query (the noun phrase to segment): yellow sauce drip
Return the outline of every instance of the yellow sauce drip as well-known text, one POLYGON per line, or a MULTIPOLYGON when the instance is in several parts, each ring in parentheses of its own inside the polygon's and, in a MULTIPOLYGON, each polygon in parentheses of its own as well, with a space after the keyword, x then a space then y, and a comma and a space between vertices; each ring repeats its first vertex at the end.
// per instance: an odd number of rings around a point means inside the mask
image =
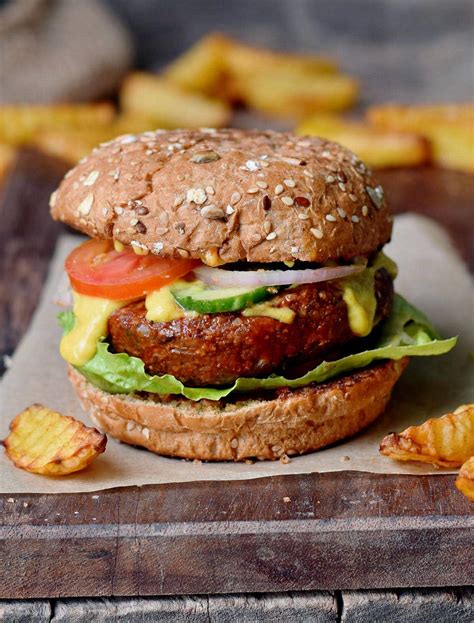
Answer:
POLYGON ((296 315, 294 311, 287 307, 274 307, 267 303, 259 303, 247 308, 242 311, 242 315, 246 317, 261 316, 269 317, 283 323, 290 324, 293 322, 296 315))
POLYGON ((147 295, 145 301, 145 306, 147 310, 146 319, 153 322, 167 322, 184 317, 186 312, 177 304, 171 292, 171 287, 175 288, 181 284, 186 285, 186 282, 178 281, 173 282, 172 286, 166 286, 147 295))
POLYGON ((73 292, 75 323, 73 329, 62 338, 60 345, 61 356, 69 363, 75 366, 85 365, 94 355, 96 351, 97 342, 107 334, 107 322, 110 315, 116 310, 129 303, 129 301, 118 301, 88 296, 73 292))
POLYGON ((372 266, 360 273, 342 280, 343 299, 347 306, 349 326, 354 334, 361 337, 368 335, 372 330, 374 323, 375 315, 377 304, 374 287, 374 277, 377 270, 384 267, 393 279, 397 276, 397 267, 395 262, 380 252, 376 257, 372 266))

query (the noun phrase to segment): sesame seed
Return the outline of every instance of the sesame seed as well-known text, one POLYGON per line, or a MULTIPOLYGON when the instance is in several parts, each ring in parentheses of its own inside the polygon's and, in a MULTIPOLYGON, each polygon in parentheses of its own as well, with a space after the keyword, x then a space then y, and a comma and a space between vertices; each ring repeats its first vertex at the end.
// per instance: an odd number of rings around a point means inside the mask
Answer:
POLYGON ((150 432, 148 428, 146 427, 144 427, 141 432, 142 432, 143 436, 147 439, 151 438, 150 437, 150 432))
POLYGON ((103 208, 102 211, 103 216, 106 217, 107 217, 108 213, 108 209, 107 208, 103 208))
POLYGON ((347 177, 344 171, 340 170, 342 171, 339 171, 337 176, 339 181, 343 182, 343 183, 347 182, 347 177))
POLYGON ((93 203, 94 199, 94 195, 91 193, 89 193, 80 204, 78 207, 78 212, 84 216, 89 214, 91 210, 93 203))
POLYGON ((203 217, 211 220, 216 219, 223 218, 225 215, 224 211, 220 208, 214 205, 209 205, 202 208, 200 212, 203 217))
POLYGON ((51 194, 51 195, 49 204, 51 208, 54 208, 56 204, 57 194, 57 190, 51 194))
POLYGON ((269 210, 271 206, 271 202, 270 198, 266 195, 264 195, 262 199, 262 206, 265 211, 269 210))
POLYGON ((293 255, 297 254, 299 251, 299 247, 295 246, 292 246, 290 250, 293 255))
POLYGON ((330 152, 326 150, 325 150, 321 152, 321 156, 326 159, 331 159, 331 157, 332 157, 330 152))
POLYGON ((282 447, 277 445, 273 445, 275 446, 272 446, 271 450, 276 453, 276 452, 280 452, 282 449, 282 447))
POLYGON ((296 185, 295 181, 292 179, 286 179, 285 178, 284 183, 288 188, 294 188, 296 185))
POLYGON ((144 216, 148 214, 149 212, 149 208, 145 206, 142 205, 135 208, 135 210, 136 214, 144 216))
POLYGON ((275 187, 274 191, 276 195, 277 195, 281 194, 284 190, 284 188, 282 184, 279 184, 275 187))
POLYGON ((234 205, 241 199, 241 195, 239 192, 235 192, 231 195, 230 202, 233 206, 234 205))
POLYGON ((313 236, 318 239, 322 239, 323 237, 323 232, 318 228, 312 228, 310 231, 313 236))
POLYGON ((335 216, 331 214, 327 214, 325 217, 327 221, 332 222, 336 222, 336 220, 337 220, 335 216))
POLYGON ((266 234, 269 234, 272 229, 272 224, 270 221, 266 220, 263 224, 263 229, 266 234))
POLYGON ((356 201, 357 203, 357 197, 353 193, 349 193, 349 195, 348 195, 351 201, 355 203, 356 201))
POLYGON ((338 183, 338 187, 339 187, 341 191, 345 192, 346 190, 346 185, 344 183, 340 182, 338 183))
POLYGON ((367 193, 375 206, 377 209, 381 209, 382 205, 383 191, 380 186, 375 189, 368 186, 366 188, 367 193), (378 192, 377 188, 380 189, 378 192))
POLYGON ((298 158, 282 156, 280 157, 282 161, 288 164, 297 166, 305 163, 305 161, 298 158))
POLYGON ((368 206, 367 205, 363 205, 362 208, 362 212, 363 216, 367 216, 369 212, 368 206))
POLYGON ((234 449, 238 447, 238 440, 237 438, 233 438, 230 443, 231 448, 235 448, 234 449))
POLYGON ((162 251, 164 246, 165 245, 161 242, 157 242, 153 244, 153 247, 154 251, 158 252, 158 253, 162 251))
POLYGON ((136 228, 137 232, 141 234, 145 234, 147 231, 147 229, 145 225, 140 221, 139 220, 136 224, 136 228))
POLYGON ((264 189, 268 188, 268 184, 266 182, 262 181, 257 181, 256 184, 259 188, 264 189))
POLYGON ((131 221, 129 222, 131 226, 135 226, 138 222, 138 219, 137 218, 133 218, 129 220, 131 221))
POLYGON ((177 207, 181 204, 182 204, 184 198, 180 196, 176 196, 173 205, 175 206, 173 207, 177 207))
POLYGON ((326 182, 329 183, 333 183, 335 181, 335 177, 332 175, 327 175, 325 179, 326 182))
POLYGON ((299 212, 298 217, 301 220, 305 220, 309 219, 309 215, 306 213, 300 213, 299 212))
POLYGON ((177 248, 178 254, 183 258, 189 258, 190 254, 187 250, 181 248, 177 248))
POLYGON ((135 422, 130 420, 127 422, 126 429, 129 432, 135 428, 135 422))
POLYGON ((292 206, 294 203, 294 202, 293 198, 286 196, 285 196, 281 198, 281 199, 284 204, 288 206, 292 206))
POLYGON ((269 167, 269 163, 266 161, 264 160, 260 162, 261 166, 265 168, 269 167))
POLYGON ((254 160, 249 160, 245 163, 245 167, 250 171, 256 171, 261 168, 261 164, 258 162, 254 160))
POLYGON ((206 193, 212 195, 216 194, 215 193, 215 191, 213 187, 211 186, 207 186, 205 189, 206 193))
POLYGON ((133 135, 126 135, 119 141, 121 145, 122 144, 127 144, 135 142, 137 140, 135 136, 133 135))
POLYGON ((274 240, 277 236, 276 232, 272 231, 266 236, 266 240, 274 240))
POLYGON ((309 207, 310 205, 310 200, 305 197, 299 196, 294 199, 295 204, 301 207, 309 207))
POLYGON ((186 194, 186 199, 188 202, 192 202, 196 204, 196 205, 200 205, 204 204, 207 199, 207 195, 202 188, 189 188, 186 194))
POLYGON ((83 182, 84 187, 85 186, 91 186, 95 183, 99 176, 99 171, 95 170, 89 174, 83 182))
POLYGON ((346 211, 342 208, 337 208, 337 211, 340 217, 343 219, 346 217, 346 211))
POLYGON ((355 223, 358 223, 360 220, 358 216, 357 215, 353 215, 351 218, 351 221, 355 223))
POLYGON ((225 210, 226 214, 231 215, 235 212, 235 210, 231 205, 227 205, 226 209, 225 210))
POLYGON ((253 242, 260 242, 262 240, 262 236, 258 233, 255 233, 251 235, 251 238, 253 242))
POLYGON ((124 209, 122 207, 118 206, 117 206, 113 208, 113 209, 116 215, 120 216, 121 215, 124 213, 124 209))
POLYGON ((248 189, 247 188, 247 193, 252 194, 258 193, 259 189, 258 187, 252 187, 248 189))

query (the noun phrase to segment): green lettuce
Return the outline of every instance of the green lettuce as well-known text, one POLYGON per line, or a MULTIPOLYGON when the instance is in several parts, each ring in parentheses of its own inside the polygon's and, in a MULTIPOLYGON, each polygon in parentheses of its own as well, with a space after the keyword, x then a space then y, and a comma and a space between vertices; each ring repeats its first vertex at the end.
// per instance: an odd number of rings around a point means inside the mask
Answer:
MULTIPOLYGON (((373 349, 348 355, 338 360, 323 362, 300 378, 288 379, 283 376, 271 375, 265 378, 238 378, 230 387, 212 388, 208 387, 198 388, 187 387, 172 375, 167 374, 160 376, 146 374, 143 360, 123 353, 116 354, 109 352, 109 344, 104 341, 98 342, 96 354, 89 362, 78 369, 92 384, 110 393, 129 393, 141 391, 159 394, 175 394, 197 401, 202 399, 217 400, 224 398, 235 392, 245 392, 264 389, 270 390, 282 387, 298 388, 313 383, 320 383, 349 371, 367 366, 376 360, 389 359, 397 360, 407 356, 427 356, 448 353, 455 345, 458 338, 442 339, 423 313, 411 305, 399 295, 395 295, 391 316, 383 324, 378 342, 373 349)), ((70 312, 62 312, 59 316, 59 320, 66 333, 74 327, 74 314, 70 312)))

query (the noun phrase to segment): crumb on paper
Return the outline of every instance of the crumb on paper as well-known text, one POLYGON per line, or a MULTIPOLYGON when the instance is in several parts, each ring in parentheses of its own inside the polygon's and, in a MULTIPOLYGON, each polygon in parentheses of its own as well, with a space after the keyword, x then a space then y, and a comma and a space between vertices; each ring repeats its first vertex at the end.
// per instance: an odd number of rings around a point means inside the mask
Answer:
POLYGON ((289 503, 291 502, 291 498, 287 496, 283 497, 283 502, 285 503, 289 503))
POLYGON ((98 495, 93 495, 91 496, 93 500, 96 500, 100 498, 100 496, 98 495))
POLYGON ((14 503, 15 501, 15 499, 11 497, 7 499, 7 502, 10 503, 14 503))
POLYGON ((289 455, 283 454, 280 458, 280 463, 285 464, 287 464, 291 462, 291 459, 287 456, 289 455))
POLYGON ((202 465, 202 460, 198 459, 194 459, 193 462, 193 464, 198 465, 202 465))
POLYGON ((340 460, 342 462, 350 461, 350 457, 346 455, 345 455, 341 457, 340 460))

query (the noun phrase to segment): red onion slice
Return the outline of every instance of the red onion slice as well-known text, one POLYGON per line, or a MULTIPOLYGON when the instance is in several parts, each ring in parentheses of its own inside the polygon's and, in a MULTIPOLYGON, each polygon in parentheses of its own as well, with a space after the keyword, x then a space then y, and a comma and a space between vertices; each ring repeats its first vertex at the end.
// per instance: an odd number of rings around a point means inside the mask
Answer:
POLYGON ((206 284, 217 287, 244 287, 277 286, 321 282, 346 277, 360 272, 366 268, 362 265, 353 265, 349 266, 339 266, 314 269, 290 270, 266 270, 248 271, 228 270, 204 266, 200 266, 193 271, 196 276, 206 284))

